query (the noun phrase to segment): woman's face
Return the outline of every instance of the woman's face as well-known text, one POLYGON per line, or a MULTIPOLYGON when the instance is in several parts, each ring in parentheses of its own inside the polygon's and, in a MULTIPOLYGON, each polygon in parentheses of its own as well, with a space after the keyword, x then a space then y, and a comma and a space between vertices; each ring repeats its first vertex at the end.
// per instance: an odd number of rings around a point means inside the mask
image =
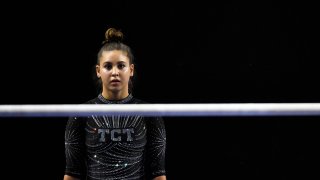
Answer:
POLYGON ((110 51, 104 51, 101 56, 99 60, 99 64, 97 65, 96 66, 96 72, 98 77, 102 79, 103 92, 108 92, 119 93, 126 95, 128 94, 128 84, 131 76, 133 76, 134 69, 134 65, 129 63, 129 59, 123 51, 119 50, 114 50, 110 51))

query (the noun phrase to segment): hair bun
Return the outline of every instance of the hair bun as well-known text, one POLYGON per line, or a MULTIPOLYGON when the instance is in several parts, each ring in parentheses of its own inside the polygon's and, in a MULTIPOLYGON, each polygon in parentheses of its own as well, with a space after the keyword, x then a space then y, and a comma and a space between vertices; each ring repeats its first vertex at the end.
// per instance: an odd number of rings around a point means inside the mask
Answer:
POLYGON ((123 38, 123 33, 121 31, 114 28, 111 28, 107 29, 107 30, 105 34, 105 41, 103 41, 103 45, 104 43, 117 42, 122 42, 123 38))

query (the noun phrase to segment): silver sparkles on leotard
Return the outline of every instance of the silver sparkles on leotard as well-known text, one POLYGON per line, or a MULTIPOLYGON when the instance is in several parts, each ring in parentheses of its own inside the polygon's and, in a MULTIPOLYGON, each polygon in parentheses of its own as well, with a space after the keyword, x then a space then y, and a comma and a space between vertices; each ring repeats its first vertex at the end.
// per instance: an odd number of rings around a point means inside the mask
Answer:
MULTIPOLYGON (((93 115, 88 117, 70 117, 67 124, 65 134, 65 143, 66 167, 65 174, 82 179, 95 180, 121 180, 126 179, 139 180, 153 178, 161 175, 165 175, 165 157, 166 135, 164 123, 161 117, 125 116, 97 116, 93 115)), ((106 99, 100 94, 98 97, 87 102, 84 104, 142 104, 146 102, 134 98, 131 94, 123 100, 115 101, 111 101, 106 99)))

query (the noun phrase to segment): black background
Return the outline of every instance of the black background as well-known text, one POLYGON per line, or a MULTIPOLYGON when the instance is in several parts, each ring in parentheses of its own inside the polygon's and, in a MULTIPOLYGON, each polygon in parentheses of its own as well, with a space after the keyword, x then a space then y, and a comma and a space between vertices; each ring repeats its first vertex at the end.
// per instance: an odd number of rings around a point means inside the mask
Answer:
MULTIPOLYGON (((245 1, 203 2, 199 1, 181 2, 157 1, 159 2, 106 1, 102 2, 76 2, 72 3, 44 2, 19 2, 1 5, 1 25, 0 104, 78 104, 93 98, 97 95, 92 77, 92 70, 96 61, 96 55, 104 38, 104 33, 107 28, 114 27, 121 29, 125 35, 125 41, 133 49, 136 60, 137 79, 134 89, 134 96, 152 103, 282 103, 319 102, 318 39, 318 18, 315 4, 305 1, 245 1)), ((319 117, 165 117, 167 132, 167 165, 168 179, 314 179, 319 178, 319 117)), ((66 118, 7 118, 1 117, 1 174, 16 179, 62 179, 64 167, 64 131, 66 118)))

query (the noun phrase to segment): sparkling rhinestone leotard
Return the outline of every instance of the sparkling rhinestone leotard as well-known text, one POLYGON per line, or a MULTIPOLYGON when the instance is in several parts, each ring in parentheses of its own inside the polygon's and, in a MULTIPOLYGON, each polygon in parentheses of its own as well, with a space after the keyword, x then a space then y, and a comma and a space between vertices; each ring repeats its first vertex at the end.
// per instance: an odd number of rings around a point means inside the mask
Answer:
MULTIPOLYGON (((97 116, 94 115, 86 117, 70 117, 66 126, 65 138, 66 169, 65 174, 82 179, 95 180, 109 180, 135 179, 139 180, 156 177, 156 176, 165 175, 165 157, 166 135, 164 123, 161 117, 125 116, 97 116)), ((146 102, 135 98, 131 95, 122 100, 115 101, 107 100, 101 95, 85 103, 86 104, 142 104, 146 102)))

